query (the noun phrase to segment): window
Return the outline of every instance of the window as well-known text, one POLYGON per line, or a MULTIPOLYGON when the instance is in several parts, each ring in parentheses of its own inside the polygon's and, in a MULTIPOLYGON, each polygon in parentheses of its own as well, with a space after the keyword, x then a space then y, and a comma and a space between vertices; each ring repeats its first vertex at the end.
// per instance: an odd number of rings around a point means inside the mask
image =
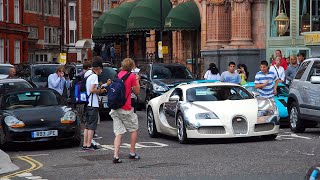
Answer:
POLYGON ((7 38, 6 45, 6 63, 9 63, 9 55, 10 53, 9 54, 10 50, 10 42, 9 44, 10 40, 8 39, 7 38))
POLYGON ((42 0, 24 0, 24 9, 29 12, 32 12, 41 13, 42 7, 42 0))
POLYGON ((60 39, 59 32, 59 28, 51 27, 45 27, 45 39, 44 39, 46 44, 59 44, 60 39))
POLYGON ((19 24, 20 22, 20 16, 19 18, 20 15, 19 8, 20 10, 19 5, 19 0, 14 0, 14 23, 19 24))
MULTIPOLYGON (((278 16, 279 12, 279 0, 272 0, 270 2, 270 11, 271 9, 270 16, 270 36, 273 37, 277 37, 279 36, 277 30, 276 22, 273 20, 278 16)), ((285 4, 285 8, 286 14, 290 19, 290 0, 284 0, 285 4)), ((282 36, 290 36, 290 23, 287 32, 282 36)), ((280 0, 281 2, 281 10, 284 10, 283 5, 283 0, 280 0)))
POLYGON ((101 1, 99 0, 93 0, 93 10, 97 11, 101 11, 101 1))
POLYGON ((310 81, 312 75, 313 76, 320 76, 320 62, 319 61, 315 61, 310 71, 308 76, 307 81, 310 81))
POLYGON ((0 63, 4 63, 4 39, 0 39, 0 63))
POLYGON ((72 5, 70 2, 69 6, 70 4, 69 9, 69 20, 72 21, 76 21, 75 6, 76 5, 72 3, 72 5))
POLYGON ((20 40, 16 40, 14 46, 15 44, 14 52, 15 50, 14 57, 14 64, 19 64, 20 62, 20 40))
POLYGON ((59 16, 60 14, 60 0, 44 0, 44 13, 47 15, 59 16))
POLYGON ((0 0, 0 21, 3 21, 4 19, 4 7, 3 0, 0 0))
POLYGON ((9 22, 9 0, 5 0, 6 4, 5 2, 6 6, 6 21, 9 22))
POLYGON ((306 62, 303 62, 299 68, 296 75, 294 79, 301 79, 301 77, 302 77, 310 62, 310 61, 306 62))
POLYGON ((69 33, 69 43, 71 44, 75 44, 76 42, 76 30, 70 30, 69 33))
POLYGON ((320 4, 319 0, 299 0, 300 2, 299 17, 300 23, 300 27, 299 29, 301 34, 302 32, 319 31, 320 29, 320 4))
POLYGON ((38 28, 34 27, 28 27, 29 34, 28 38, 29 36, 29 39, 38 39, 38 28))

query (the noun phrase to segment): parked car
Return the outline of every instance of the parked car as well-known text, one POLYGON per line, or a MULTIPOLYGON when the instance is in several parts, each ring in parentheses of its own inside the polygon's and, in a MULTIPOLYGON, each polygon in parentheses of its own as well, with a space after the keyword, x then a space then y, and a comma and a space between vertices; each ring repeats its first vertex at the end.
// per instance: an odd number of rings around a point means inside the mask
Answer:
MULTIPOLYGON (((104 85, 107 81, 109 79, 113 80, 117 75, 117 73, 113 66, 107 65, 109 64, 104 64, 104 67, 101 75, 98 76, 98 80, 100 84, 101 84, 103 88, 106 85, 104 85)), ((100 118, 103 119, 110 119, 109 113, 111 109, 109 108, 107 104, 108 100, 107 94, 106 93, 99 96, 99 110, 100 118)))
POLYGON ((182 83, 186 82, 186 83, 194 80, 192 74, 187 67, 181 64, 168 64, 155 63, 151 64, 147 64, 140 67, 139 74, 141 78, 140 84, 141 88, 140 94, 138 95, 138 99, 139 103, 146 104, 153 98, 159 96, 163 94, 172 88, 182 83))
POLYGON ((312 59, 305 60, 300 66, 290 87, 288 102, 288 109, 289 115, 290 127, 293 132, 300 133, 304 132, 307 127, 315 127, 320 120, 320 62, 320 58, 310 58, 312 59))
POLYGON ((26 80, 17 78, 17 79, 10 78, 8 79, 0 79, 0 94, 6 91, 14 90, 19 89, 31 88, 35 87, 35 86, 31 84, 27 81, 26 80))
POLYGON ((10 68, 14 68, 14 66, 10 64, 0 64, 0 75, 9 75, 9 70, 10 68))
POLYGON ((180 143, 187 143, 190 138, 229 138, 242 137, 261 136, 267 139, 275 139, 279 131, 279 113, 275 103, 267 99, 257 99, 244 88, 237 84, 216 82, 214 83, 200 83, 180 85, 170 90, 162 95, 150 100, 147 106, 147 124, 148 132, 151 137, 156 137, 159 133, 171 136, 177 136, 180 143))
POLYGON ((74 145, 79 145, 81 140, 80 128, 80 124, 73 109, 67 106, 60 94, 53 90, 40 88, 34 88, 32 89, 17 89, 3 93, 0 99, 0 123, 2 127, 0 130, 0 145, 5 145, 6 143, 17 142, 17 143, 24 142, 60 141, 69 141, 74 145))
MULTIPOLYGON (((279 114, 281 119, 286 121, 288 116, 287 105, 288 98, 289 92, 289 91, 288 87, 281 83, 278 84, 277 93, 279 93, 275 96, 274 97, 275 102, 279 111, 279 114)), ((259 94, 259 93, 255 87, 255 86, 254 82, 248 82, 247 84, 241 85, 245 88, 250 92, 255 94, 259 94)))

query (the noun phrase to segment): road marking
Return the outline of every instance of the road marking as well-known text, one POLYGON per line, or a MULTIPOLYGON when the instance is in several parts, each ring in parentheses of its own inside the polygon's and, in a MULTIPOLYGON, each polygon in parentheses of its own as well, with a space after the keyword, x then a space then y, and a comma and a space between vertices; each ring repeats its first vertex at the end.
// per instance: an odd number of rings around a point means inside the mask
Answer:
POLYGON ((303 136, 299 136, 299 135, 293 133, 292 135, 291 133, 291 136, 299 138, 311 140, 313 138, 303 136))
POLYGON ((17 158, 23 161, 25 161, 31 165, 31 167, 27 169, 16 172, 3 177, 0 178, 3 179, 1 178, 8 179, 15 177, 24 173, 29 173, 36 170, 41 169, 39 168, 43 167, 43 164, 27 156, 18 156, 17 158))
MULTIPOLYGON (((134 148, 158 148, 170 146, 167 144, 165 144, 157 142, 138 142, 140 143, 136 143, 136 147, 134 148)), ((114 145, 99 145, 101 146, 101 150, 114 150, 114 145)), ((119 147, 124 148, 130 148, 130 144, 126 143, 124 143, 119 147)))

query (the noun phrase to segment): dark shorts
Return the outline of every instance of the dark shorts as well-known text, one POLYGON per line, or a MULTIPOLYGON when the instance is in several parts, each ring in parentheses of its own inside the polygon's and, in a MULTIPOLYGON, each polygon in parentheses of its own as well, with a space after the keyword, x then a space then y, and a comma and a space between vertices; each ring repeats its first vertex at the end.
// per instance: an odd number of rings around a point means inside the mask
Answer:
POLYGON ((91 130, 95 130, 97 129, 98 119, 98 108, 92 107, 88 107, 87 106, 86 111, 87 116, 85 124, 85 129, 91 130))

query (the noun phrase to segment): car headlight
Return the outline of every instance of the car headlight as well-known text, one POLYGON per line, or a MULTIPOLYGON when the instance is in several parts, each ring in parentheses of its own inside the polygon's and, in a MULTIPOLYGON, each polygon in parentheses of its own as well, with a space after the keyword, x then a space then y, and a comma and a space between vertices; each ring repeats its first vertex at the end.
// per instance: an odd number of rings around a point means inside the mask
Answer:
POLYGON ((61 119, 61 123, 64 124, 71 124, 75 122, 76 118, 76 115, 73 111, 69 111, 64 114, 64 115, 61 119))
POLYGON ((160 84, 153 83, 152 85, 154 90, 156 91, 160 91, 161 92, 169 90, 169 88, 168 87, 159 85, 160 84))
POLYGON ((12 116, 8 116, 6 117, 5 117, 4 121, 7 125, 8 126, 12 128, 21 128, 25 126, 24 122, 20 120, 19 121, 16 117, 12 116))
POLYGON ((196 119, 218 119, 218 117, 215 113, 211 112, 207 112, 203 113, 197 113, 195 116, 196 119))
POLYGON ((268 99, 264 100, 258 100, 258 117, 269 116, 273 115, 277 115, 278 113, 277 107, 276 107, 275 103, 268 99))

